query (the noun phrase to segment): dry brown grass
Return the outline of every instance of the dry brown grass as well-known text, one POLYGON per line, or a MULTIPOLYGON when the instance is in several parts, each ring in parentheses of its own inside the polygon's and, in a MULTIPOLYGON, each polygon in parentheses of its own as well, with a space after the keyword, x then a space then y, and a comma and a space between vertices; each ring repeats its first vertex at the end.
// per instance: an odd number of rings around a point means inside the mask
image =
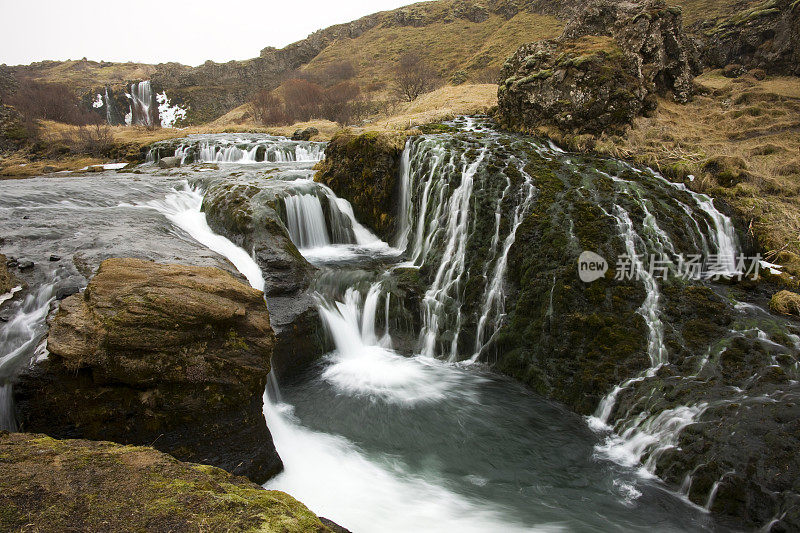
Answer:
POLYGON ((690 104, 682 105, 662 99, 654 116, 638 118, 624 136, 563 136, 551 130, 540 131, 574 148, 589 150, 651 166, 660 170, 674 179, 683 180, 693 189, 727 201, 736 211, 758 241, 763 251, 800 274, 800 77, 771 77, 760 82, 749 76, 733 80, 722 77, 717 70, 700 76, 696 80, 702 92, 690 104), (731 183, 703 170, 705 162, 719 156, 742 159, 745 167, 740 183, 731 183), (693 181, 688 179, 689 174, 696 177, 693 181))
MULTIPOLYGON (((352 63, 357 73, 356 80, 365 91, 377 94, 388 94, 396 62, 404 52, 415 51, 439 75, 446 80, 452 73, 462 70, 472 77, 488 69, 499 69, 508 56, 524 43, 559 36, 564 24, 552 16, 519 13, 508 20, 494 14, 483 22, 475 23, 460 19, 448 22, 438 22, 424 26, 378 26, 353 39, 342 39, 333 43, 302 68, 309 73, 321 72, 329 65, 345 60, 352 63)), ((427 10, 444 9, 446 2, 436 2, 426 6, 427 10)))

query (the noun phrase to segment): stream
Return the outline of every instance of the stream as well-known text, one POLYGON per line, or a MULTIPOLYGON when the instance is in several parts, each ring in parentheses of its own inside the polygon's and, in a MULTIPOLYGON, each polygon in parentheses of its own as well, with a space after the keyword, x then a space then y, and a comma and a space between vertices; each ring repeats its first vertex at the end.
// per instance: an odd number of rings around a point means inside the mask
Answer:
MULTIPOLYGON (((0 308, 0 429, 15 429, 9 381, 30 362, 45 356, 46 319, 54 301, 85 286, 92 269, 105 258, 134 256, 160 261, 212 266, 239 272, 253 287, 264 290, 265 280, 251 253, 212 231, 202 210, 204 187, 215 179, 268 179, 289 191, 283 201, 286 228, 303 256, 319 269, 313 286, 322 323, 335 349, 302 374, 284 382, 270 381, 263 411, 286 470, 264 486, 288 492, 314 511, 357 533, 372 531, 727 531, 708 512, 662 482, 645 462, 670 445, 684 426, 673 422, 681 415, 690 422, 700 413, 682 411, 660 425, 647 418, 611 417, 622 392, 656 375, 669 358, 663 343, 658 286, 651 278, 640 313, 646 324, 651 362, 634 381, 608 390, 593 416, 583 417, 490 368, 495 341, 507 320, 509 254, 541 191, 525 157, 515 153, 515 141, 490 133, 468 119, 457 137, 424 136, 408 142, 402 166, 399 230, 392 242, 384 242, 357 221, 348 202, 310 180, 324 147, 309 143, 286 150, 287 140, 237 138, 235 134, 188 140, 175 149, 190 167, 162 171, 150 162, 131 172, 62 175, 0 182, 0 218, 5 229, 0 243, 3 254, 33 261, 36 266, 20 275, 29 287, 0 308), (416 272, 428 282, 412 303, 402 301, 397 278, 416 272), (483 280, 475 291, 466 291, 472 278, 483 280), (507 169, 499 182, 489 168, 507 169)), ((662 202, 685 214, 685 241, 730 258, 737 246, 730 220, 716 210, 710 200, 674 186, 674 199, 650 199, 646 190, 620 177, 615 185, 646 208, 662 202)), ((641 252, 655 243, 668 254, 679 248, 647 213, 631 222, 627 200, 607 213, 619 227, 620 245, 641 252)), ((580 164, 553 146, 535 142, 530 152, 577 168, 580 164)), ((553 299, 556 275, 542 291, 553 299)))

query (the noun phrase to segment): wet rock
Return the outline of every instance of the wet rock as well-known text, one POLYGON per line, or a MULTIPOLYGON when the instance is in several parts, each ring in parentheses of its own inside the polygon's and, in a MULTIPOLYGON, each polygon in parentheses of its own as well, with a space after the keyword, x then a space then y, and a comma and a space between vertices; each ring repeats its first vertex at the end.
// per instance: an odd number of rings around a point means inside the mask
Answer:
POLYGON ((356 219, 370 229, 383 240, 390 242, 395 235, 399 193, 399 168, 405 141, 404 136, 368 132, 358 135, 347 133, 336 134, 327 146, 325 159, 321 164, 315 180, 328 186, 340 197, 348 199, 352 205, 356 219))
POLYGON ((779 314, 788 315, 800 316, 800 294, 795 293, 787 290, 783 290, 773 295, 770 301, 770 309, 774 312, 779 314))
POLYGON ((662 0, 624 3, 601 0, 587 4, 566 27, 561 37, 524 45, 504 64, 498 93, 500 121, 507 127, 520 128, 553 125, 569 131, 599 133, 608 129, 619 129, 631 123, 634 118, 655 109, 655 95, 670 94, 676 101, 685 102, 691 98, 693 90, 692 79, 697 67, 693 45, 683 32, 680 10, 667 7, 662 0))
POLYGON ((49 260, 52 262, 57 262, 61 260, 61 256, 59 256, 54 254, 50 256, 49 260))
POLYGON ((267 490, 243 478, 214 467, 181 462, 150 447, 124 446, 112 443, 83 440, 56 440, 43 435, 0 432, 0 462, 3 466, 3 474, 0 478, 0 525, 5 532, 29 529, 33 523, 37 531, 48 532, 77 531, 94 532, 117 531, 245 531, 324 532, 335 531, 333 523, 324 523, 301 503, 283 492, 267 490))
POLYGON ((279 197, 280 191, 275 189, 269 180, 241 182, 235 179, 228 179, 208 184, 203 206, 210 227, 246 249, 253 250, 254 258, 261 268, 265 281, 265 295, 276 340, 273 353, 273 367, 277 377, 282 378, 301 372, 324 353, 326 346, 325 335, 321 328, 316 303, 309 291, 315 268, 307 262, 294 245, 278 212, 283 208, 279 197))
POLYGON ((28 260, 18 261, 17 267, 20 271, 24 271, 32 269, 34 266, 34 262, 28 260))
POLYGON ((171 156, 167 157, 164 157, 159 160, 158 164, 160 168, 165 169, 176 168, 181 166, 181 159, 178 157, 171 156))
POLYGON ((291 140, 300 141, 307 141, 319 134, 319 130, 314 127, 307 127, 309 128, 295 130, 291 137, 291 140))
POLYGON ((51 355, 20 378, 14 389, 17 417, 21 430, 46 433, 58 438, 75 437, 113 441, 128 444, 146 444, 187 461, 214 465, 261 483, 281 470, 282 466, 262 414, 262 400, 275 339, 261 293, 219 269, 160 264, 136 259, 111 259, 104 262, 84 292, 64 299, 52 322, 46 345, 51 355))

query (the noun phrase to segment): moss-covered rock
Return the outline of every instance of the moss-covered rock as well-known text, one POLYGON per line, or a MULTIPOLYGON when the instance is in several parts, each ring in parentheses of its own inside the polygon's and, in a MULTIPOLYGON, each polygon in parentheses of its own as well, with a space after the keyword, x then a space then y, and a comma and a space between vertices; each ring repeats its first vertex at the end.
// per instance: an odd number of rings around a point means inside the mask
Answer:
POLYGON ((149 447, 124 446, 112 443, 81 440, 56 440, 42 435, 0 432, 0 528, 4 531, 28 531, 55 532, 74 531, 95 532, 118 531, 188 532, 203 531, 258 532, 327 532, 331 530, 300 502, 280 491, 265 490, 253 483, 217 468, 181 462, 149 447))
POLYGON ((24 117, 13 107, 6 105, 0 104, 0 152, 15 150, 34 137, 26 126, 24 117))
POLYGON ((331 140, 326 149, 326 157, 316 175, 315 180, 328 186, 340 197, 348 199, 352 205, 356 218, 368 227, 384 240, 390 241, 397 231, 396 222, 398 211, 400 161, 406 136, 369 132, 358 135, 347 133, 339 133, 331 140))
POLYGON ((670 93, 678 101, 685 102, 691 98, 693 73, 696 69, 693 46, 682 30, 680 11, 668 9, 662 0, 628 3, 601 0, 586 4, 565 29, 560 38, 523 45, 504 65, 498 95, 498 113, 502 124, 512 128, 530 128, 543 125, 554 125, 563 130, 590 133, 619 129, 631 123, 634 118, 655 108, 654 94, 670 93))
POLYGON ((215 465, 262 483, 283 468, 262 414, 262 399, 275 340, 262 294, 220 269, 159 264, 135 259, 111 259, 104 261, 84 292, 64 299, 52 322, 47 344, 50 356, 21 377, 14 387, 18 424, 22 430, 45 433, 57 437, 78 437, 132 444, 148 444, 184 460, 215 465))

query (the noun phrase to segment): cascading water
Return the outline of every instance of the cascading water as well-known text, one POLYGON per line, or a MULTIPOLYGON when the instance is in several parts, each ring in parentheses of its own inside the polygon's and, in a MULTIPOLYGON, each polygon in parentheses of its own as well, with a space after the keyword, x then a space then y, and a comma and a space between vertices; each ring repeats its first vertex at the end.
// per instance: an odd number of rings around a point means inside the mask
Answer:
POLYGON ((147 162, 157 162, 161 157, 172 156, 180 158, 182 163, 235 163, 239 164, 272 163, 305 163, 321 161, 324 157, 324 143, 304 141, 292 141, 286 138, 267 135, 252 135, 231 137, 217 134, 193 135, 178 141, 162 141, 153 145, 147 156, 147 162))
MULTIPOLYGON (((571 204, 553 204, 555 214, 548 220, 540 207, 560 187, 537 169, 558 169, 568 179, 570 198, 601 205, 598 219, 617 248, 630 254, 686 253, 686 243, 726 255, 737 246, 730 222, 701 197, 662 182, 657 174, 637 171, 635 180, 580 167, 579 158, 529 138, 501 135, 472 120, 469 133, 410 138, 403 155, 399 231, 392 249, 358 223, 348 202, 308 179, 312 162, 291 162, 273 171, 267 157, 254 156, 256 164, 235 169, 202 168, 202 177, 247 186, 259 180, 277 184, 271 191, 294 243, 320 269, 315 278, 320 317, 336 349, 282 389, 272 375, 263 411, 286 470, 266 486, 287 491, 315 511, 357 531, 706 530, 716 527, 707 514, 664 490, 660 481, 639 476, 639 463, 650 473, 661 452, 677 445, 680 432, 713 406, 705 400, 646 413, 646 397, 639 409, 627 396, 669 364, 674 351, 666 352, 668 290, 641 264, 636 265, 638 317, 643 321, 648 369, 607 396, 606 412, 596 416, 617 432, 595 435, 582 418, 479 365, 453 365, 443 360, 491 361, 519 305, 520 251, 538 236, 532 229, 541 220, 563 232, 557 235, 571 255, 584 235, 580 215, 571 204), (673 222, 661 222, 662 209, 668 209, 673 222), (416 347, 404 337, 421 333, 416 347)), ((128 177, 103 176, 115 190, 113 200, 99 197, 91 177, 75 181, 59 223, 73 211, 83 217, 101 202, 108 213, 93 221, 100 236, 125 212, 124 231, 110 232, 104 245, 144 234, 155 240, 167 234, 226 257, 256 288, 264 289, 264 278, 251 252, 212 232, 202 211, 202 190, 176 181, 152 166, 143 166, 134 187, 128 177), (153 217, 169 223, 170 231, 152 229, 153 217), (152 197, 164 189, 165 175, 175 189, 152 197)), ((538 328, 558 330, 566 284, 562 271, 550 270, 541 275, 542 312, 547 318, 538 328)), ((152 160, 171 154, 196 162, 203 142, 214 143, 214 158, 223 147, 249 152, 238 135, 221 139, 186 139, 154 150, 152 160)), ((213 255, 190 255, 170 240, 163 255, 169 260, 213 255)), ((714 365, 713 353, 697 365, 696 374, 714 365)), ((23 187, 32 183, 1 186, 21 188, 19 204, 31 201, 23 187)), ((35 223, 14 213, 7 218, 22 226, 35 223)), ((289 141, 258 139, 252 143, 264 147, 289 141)), ((571 265, 569 283, 578 283, 571 265)), ((297 155, 298 145, 284 144, 297 155)), ((22 228, 17 235, 37 234, 22 228)), ((44 316, 33 321, 44 328, 44 316)))
POLYGON ((131 102, 131 124, 151 127, 159 124, 158 111, 156 100, 152 90, 150 81, 146 80, 131 84, 130 91, 128 95, 131 102))
POLYGON ((289 195, 284 199, 288 222, 287 226, 291 237, 296 246, 301 249, 308 248, 315 248, 330 245, 325 217, 320 200, 316 195, 310 194, 289 195))

